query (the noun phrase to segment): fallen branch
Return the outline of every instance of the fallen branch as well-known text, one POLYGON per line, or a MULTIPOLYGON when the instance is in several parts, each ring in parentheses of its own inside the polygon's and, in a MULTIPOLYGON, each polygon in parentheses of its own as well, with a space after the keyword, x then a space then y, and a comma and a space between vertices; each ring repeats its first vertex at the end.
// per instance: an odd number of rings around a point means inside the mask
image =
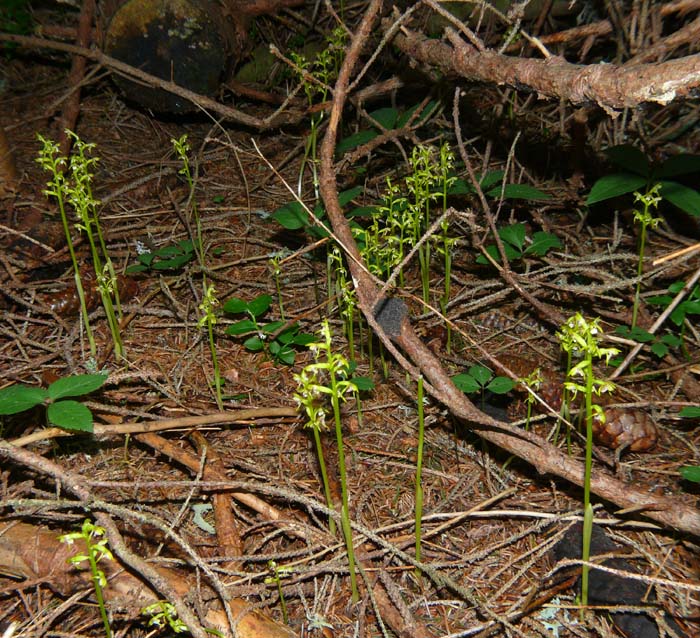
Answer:
MULTIPOLYGON (((380 297, 378 289, 364 264, 347 221, 340 207, 333 158, 340 121, 347 96, 352 72, 371 32, 371 20, 364 20, 352 41, 341 69, 334 90, 334 99, 327 130, 321 148, 320 187, 327 213, 335 234, 348 254, 348 262, 358 297, 359 306, 371 327, 390 351, 402 350, 430 382, 429 392, 456 416, 468 424, 484 439, 528 462, 543 474, 553 474, 579 486, 583 484, 584 468, 582 463, 568 456, 544 439, 497 420, 480 411, 453 383, 439 360, 421 341, 414 330, 404 303, 397 299, 388 302, 380 297)), ((700 512, 675 498, 655 496, 616 479, 600 469, 593 476, 590 489, 600 497, 614 503, 624 510, 638 511, 668 527, 700 536, 700 512)), ((377 11, 379 2, 375 0, 367 9, 367 17, 377 11)), ((400 356, 401 365, 413 375, 415 370, 400 356)))

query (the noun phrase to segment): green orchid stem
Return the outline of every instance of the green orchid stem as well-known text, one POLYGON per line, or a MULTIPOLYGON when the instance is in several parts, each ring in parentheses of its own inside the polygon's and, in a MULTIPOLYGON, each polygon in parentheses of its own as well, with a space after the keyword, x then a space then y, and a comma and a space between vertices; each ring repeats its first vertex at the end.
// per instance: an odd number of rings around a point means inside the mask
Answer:
MULTIPOLYGON (((582 561, 588 561, 590 556, 590 541, 592 526, 592 506, 590 500, 590 488, 592 468, 593 428, 593 409, 592 405, 593 383, 593 371, 592 354, 590 350, 585 353, 586 364, 586 382, 585 397, 586 439, 584 485, 584 515, 582 557, 582 561)), ((589 567, 585 563, 582 567, 582 604, 585 608, 588 603, 589 567)), ((580 612, 583 616, 584 610, 580 612)))
MULTIPOLYGON (((332 510, 334 507, 328 477, 327 469, 323 452, 319 429, 316 427, 312 427, 313 431, 314 437, 322 479, 325 497, 328 508, 332 510)), ((336 532, 336 526, 334 518, 329 518, 329 531, 331 535, 335 536, 336 532)))
POLYGON ((330 369, 331 402, 334 414, 335 428, 338 451, 338 460, 341 488, 342 509, 341 514, 341 523, 346 543, 351 584, 352 602, 356 603, 359 599, 359 594, 357 586, 354 551, 351 526, 350 527, 348 492, 347 487, 347 477, 340 414, 340 392, 334 371, 330 369))
MULTIPOLYGON (((422 473, 424 438, 423 376, 418 376, 417 400, 418 408, 418 438, 415 487, 415 556, 417 562, 421 561, 422 520, 423 502, 422 473)), ((421 573, 416 568, 416 577, 421 573)))
POLYGON ((106 638, 111 638, 112 635, 111 628, 105 605, 99 574, 100 573, 95 556, 95 551, 88 541, 86 544, 88 545, 88 550, 87 555, 91 571, 95 594, 95 595, 105 631, 106 638))

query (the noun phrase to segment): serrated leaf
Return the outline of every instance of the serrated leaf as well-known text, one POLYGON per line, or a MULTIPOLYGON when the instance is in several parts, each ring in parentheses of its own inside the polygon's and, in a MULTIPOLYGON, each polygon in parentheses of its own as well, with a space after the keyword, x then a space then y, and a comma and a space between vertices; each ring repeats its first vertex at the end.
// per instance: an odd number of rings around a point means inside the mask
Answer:
POLYGON ((682 184, 670 181, 663 181, 660 193, 664 199, 685 212, 695 217, 700 217, 700 193, 697 191, 682 184))
POLYGON ((371 129, 363 129, 340 140, 336 146, 335 152, 337 157, 341 156, 347 152, 367 143, 379 135, 378 131, 371 129))
POLYGON ((688 406, 681 409, 678 415, 685 418, 700 418, 700 407, 688 406))
POLYGON ((632 192, 646 186, 647 181, 644 177, 631 173, 617 173, 602 177, 595 182, 586 200, 585 204, 589 206, 602 201, 632 192))
POLYGON ((375 121, 385 129, 390 130, 394 128, 398 119, 399 115, 398 111, 394 108, 390 107, 385 107, 373 111, 368 114, 371 120, 375 121))
POLYGON ((523 247, 526 234, 526 229, 524 223, 517 223, 502 228, 497 231, 503 241, 508 243, 515 247, 521 254, 523 247))
POLYGON ((660 179, 700 172, 700 155, 686 154, 673 155, 665 161, 654 174, 654 177, 660 179))
POLYGON ((272 303, 272 296, 268 294, 263 294, 255 298, 248 303, 248 310, 253 316, 258 317, 266 312, 270 307, 272 303))
POLYGON ((534 254, 540 256, 546 255, 549 250, 555 248, 561 248, 562 244, 558 237, 554 234, 543 231, 538 231, 533 234, 533 238, 532 242, 525 251, 525 254, 534 254))
POLYGON ((627 144, 610 147, 604 151, 610 163, 626 171, 630 171, 645 178, 645 183, 650 171, 650 164, 648 159, 642 151, 633 145, 627 144))
POLYGON ((458 389, 466 394, 472 394, 480 391, 481 387, 471 375, 466 373, 459 373, 451 378, 453 382, 458 389))
POLYGON ((22 412, 42 403, 48 398, 48 394, 46 390, 42 388, 17 384, 0 390, 0 415, 10 415, 22 412))
POLYGON ((700 466, 683 466, 679 468, 680 475, 686 480, 694 482, 700 482, 700 466))
POLYGON ((49 422, 64 429, 87 432, 93 432, 93 416, 90 410, 84 404, 71 400, 63 400, 49 405, 47 411, 47 417, 49 422))
POLYGON ((680 347, 684 341, 676 335, 670 334, 667 333, 661 337, 661 341, 671 347, 680 347))
POLYGON ((102 373, 100 374, 88 374, 68 376, 57 380, 48 387, 48 394, 51 399, 55 401, 65 397, 72 397, 85 395, 98 389, 104 384, 109 375, 102 373))
POLYGON ((515 384, 510 378, 502 376, 497 376, 487 385, 487 389, 495 394, 506 394, 512 390, 515 384))
POLYGON ((250 319, 243 319, 228 326, 225 331, 228 335, 236 336, 250 333, 251 332, 257 331, 257 326, 255 322, 250 319))
POLYGON ((272 213, 271 217, 287 230, 296 230, 310 226, 311 221, 309 215, 300 202, 294 201, 279 208, 272 213))
POLYGON ((248 311, 248 304, 243 300, 239 298, 231 298, 223 304, 223 312, 231 314, 239 314, 248 311))

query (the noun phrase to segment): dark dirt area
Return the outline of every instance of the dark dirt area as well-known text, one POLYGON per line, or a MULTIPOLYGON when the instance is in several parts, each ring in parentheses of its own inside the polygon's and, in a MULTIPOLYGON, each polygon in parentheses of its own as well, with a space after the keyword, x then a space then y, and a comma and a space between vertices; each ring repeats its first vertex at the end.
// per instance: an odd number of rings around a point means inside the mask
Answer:
MULTIPOLYGON (((72 93, 70 53, 28 45, 0 51, 0 125, 8 150, 0 170, 0 415, 0 634, 3 638, 166 635, 278 637, 642 636, 700 636, 700 482, 691 480, 700 463, 700 210, 682 211, 663 195, 651 212, 661 221, 644 232, 644 256, 638 272, 642 230, 633 213, 645 206, 629 192, 586 205, 596 180, 617 173, 631 174, 640 155, 659 168, 680 155, 692 168, 671 180, 700 191, 700 104, 696 95, 620 109, 568 102, 498 82, 468 81, 408 55, 399 44, 380 47, 389 27, 378 18, 350 76, 353 80, 375 50, 378 57, 346 98, 339 126, 332 117, 339 68, 350 49, 346 38, 328 70, 309 64, 304 75, 276 57, 260 77, 238 81, 232 74, 274 42, 288 62, 311 41, 317 55, 338 23, 339 3, 308 3, 255 19, 240 61, 214 99, 262 121, 281 107, 285 122, 256 129, 209 110, 160 114, 126 99, 106 66, 88 59, 74 131, 87 148, 97 220, 115 273, 111 292, 103 293, 88 238, 69 195, 64 204, 88 311, 83 313, 57 199, 43 193, 52 177, 38 162, 43 138, 59 141, 63 110, 72 93), (606 416, 593 421, 591 500, 594 521, 588 606, 581 606, 580 582, 586 446, 585 401, 565 389, 568 367, 560 335, 575 313, 596 323, 597 347, 618 349, 591 362, 592 375, 616 387, 592 398, 606 416), (86 519, 103 528, 109 554, 97 563, 105 578, 97 596, 88 561, 68 562, 96 542, 60 543, 59 536, 79 531, 86 519), (7 409, 1 392, 18 384, 54 390, 22 409, 7 409), (310 405, 326 412, 317 438, 300 403, 305 376, 316 374, 310 405), (78 430, 55 415, 67 398, 90 410, 90 425, 78 430), (60 380, 102 374, 96 389, 58 394, 60 380), (119 293, 116 348, 103 298, 119 293), (153 625, 142 609, 159 601, 170 604, 153 625), (324 324, 337 363, 323 366, 324 324), (386 295, 401 300, 382 315, 372 303, 386 295), (324 157, 321 143, 332 133, 341 151, 324 157), (346 235, 334 213, 333 189, 340 193, 346 235), (627 149, 628 168, 605 151, 625 144, 627 149), (416 546, 416 506, 422 501, 420 551, 416 546), (351 380, 360 388, 343 394, 334 384, 351 380), (423 188, 419 221, 408 217, 423 188), (339 446, 332 397, 336 395, 342 441, 339 446), (185 162, 172 143, 186 136, 185 162), (426 388, 419 411, 418 373, 426 388), (354 561, 349 558, 347 532, 351 526, 354 561)), ((662 14, 655 3, 614 1, 594 4, 612 29, 558 44, 546 37, 578 27, 573 16, 475 21, 462 16, 468 32, 495 50, 513 27, 534 33, 572 64, 623 63, 698 21, 700 5, 662 14)), ((42 1, 31 15, 44 26, 77 30, 80 7, 42 1)), ((358 34, 369 2, 344 5, 343 25, 358 34)), ((426 2, 403 25, 427 34, 436 13, 426 2)), ((661 51, 654 62, 698 54, 698 39, 661 51)), ((503 50, 512 57, 536 58, 536 44, 520 38, 503 50)), ((631 190, 652 188, 651 178, 631 190)))

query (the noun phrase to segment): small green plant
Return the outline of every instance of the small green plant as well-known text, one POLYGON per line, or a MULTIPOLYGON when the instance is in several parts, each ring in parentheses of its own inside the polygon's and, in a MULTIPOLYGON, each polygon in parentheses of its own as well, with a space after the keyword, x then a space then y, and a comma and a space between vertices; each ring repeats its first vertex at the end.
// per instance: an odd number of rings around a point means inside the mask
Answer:
POLYGON ((163 629, 167 627, 175 633, 183 633, 189 631, 187 625, 179 618, 176 610, 173 604, 165 600, 160 600, 141 609, 141 615, 149 616, 148 626, 163 629))
MULTIPOLYGON (((498 235, 502 241, 506 257, 511 261, 518 260, 530 255, 543 256, 552 249, 561 248, 561 242, 554 234, 542 231, 538 231, 533 234, 531 241, 527 241, 525 224, 521 223, 516 223, 498 229, 498 235)), ((486 252, 496 263, 500 263, 501 257, 496 245, 492 244, 485 247, 486 252)), ((486 256, 480 254, 475 261, 483 265, 490 263, 486 256)))
POLYGON ((456 387, 466 394, 475 394, 479 393, 481 395, 482 407, 485 399, 484 395, 486 391, 499 395, 506 394, 514 388, 515 384, 510 378, 503 376, 494 376, 493 372, 484 366, 480 365, 475 365, 470 367, 468 371, 453 376, 452 380, 456 387))
POLYGON ((643 194, 639 192, 634 193, 635 201, 642 204, 643 210, 634 209, 634 221, 641 225, 641 229, 639 239, 639 255, 637 273, 637 280, 635 292, 631 325, 633 330, 636 326, 637 317, 640 300, 640 293, 647 232, 648 228, 655 228, 662 219, 653 217, 650 210, 652 208, 656 209, 662 198, 658 194, 662 184, 657 184, 650 188, 643 194))
POLYGON ((111 638, 112 633, 103 595, 103 590, 107 585, 107 580, 104 571, 98 567, 98 563, 103 560, 113 561, 114 557, 107 545, 108 541, 104 537, 105 529, 94 524, 87 518, 83 523, 80 531, 59 536, 59 540, 68 545, 72 545, 77 541, 82 541, 85 546, 85 553, 79 553, 68 559, 69 563, 77 567, 87 561, 92 577, 93 585, 105 632, 107 638, 111 638))
POLYGON ((424 396, 423 379, 422 375, 418 377, 417 397, 418 415, 418 441, 416 459, 415 500, 415 555, 416 561, 420 561, 422 554, 421 544, 422 540, 422 522, 423 500, 422 474, 425 423, 424 414, 424 396))
POLYGON ((215 389, 215 394, 218 408, 223 411, 222 386, 222 380, 219 367, 216 345, 214 339, 214 326, 218 321, 216 309, 219 305, 219 301, 216 297, 216 291, 213 284, 208 284, 201 303, 198 308, 202 314, 198 322, 198 329, 206 328, 207 332, 208 340, 213 366, 215 389))
MULTIPOLYGON (((349 376, 350 365, 346 358, 340 353, 333 352, 331 331, 328 321, 324 320, 320 331, 321 341, 308 344, 314 356, 315 362, 304 367, 300 374, 293 375, 298 387, 294 398, 298 405, 305 410, 308 420, 306 425, 313 430, 328 507, 332 509, 333 505, 319 434, 320 431, 326 429, 326 400, 330 400, 334 420, 338 457, 338 463, 341 488, 341 525, 346 544, 353 602, 357 602, 359 598, 355 568, 354 550, 350 522, 346 467, 342 431, 340 407, 349 394, 358 394, 358 385, 349 376)), ((331 519, 331 532, 335 528, 331 519)))
POLYGON ((76 228, 86 235, 90 248, 96 280, 112 337, 115 355, 118 359, 123 357, 123 347, 118 323, 122 319, 116 273, 108 253, 97 212, 99 201, 94 198, 92 192, 92 169, 99 159, 89 157, 96 145, 85 143, 74 133, 67 129, 66 134, 74 140, 74 151, 70 159, 58 156, 59 148, 57 144, 41 136, 37 136, 42 145, 37 161, 52 177, 43 193, 56 199, 58 206, 74 270, 75 280, 85 327, 93 359, 96 355, 96 344, 89 324, 86 302, 66 210, 66 205, 71 205, 78 218, 76 228))
POLYGON ((605 152, 611 164, 621 170, 603 177, 595 182, 586 201, 587 206, 640 190, 647 192, 658 182, 660 197, 687 213, 696 217, 700 216, 700 192, 669 178, 675 178, 700 172, 700 155, 680 154, 672 157, 659 164, 654 164, 638 149, 631 145, 621 145, 608 148, 605 152))
POLYGON ((270 254, 269 263, 274 277, 278 301, 278 305, 281 319, 286 320, 285 316, 281 284, 280 275, 281 277, 281 264, 285 258, 291 254, 289 250, 283 249, 270 254))
MULTIPOLYGON (((330 86, 336 78, 343 58, 347 33, 343 27, 339 26, 331 32, 328 38, 328 45, 324 50, 317 54, 313 61, 308 60, 305 55, 294 52, 290 56, 295 66, 294 70, 298 75, 307 99, 310 108, 327 100, 331 91, 330 86)), ((304 160, 299 174, 298 195, 302 197, 303 176, 306 165, 310 166, 312 173, 315 197, 318 201, 319 192, 317 144, 320 127, 325 115, 325 109, 318 109, 311 117, 311 130, 305 146, 304 160)))
POLYGON ((535 393, 537 393, 541 387, 544 379, 540 367, 536 367, 528 376, 519 379, 519 382, 525 386, 530 390, 527 394, 527 400, 526 398, 527 408, 525 431, 529 430, 530 422, 532 414, 532 409, 536 401, 535 393))
POLYGON ((267 584, 275 583, 277 587, 284 623, 289 624, 288 612, 286 602, 281 583, 283 577, 285 577, 291 573, 291 569, 288 567, 279 567, 275 561, 271 560, 268 563, 268 568, 273 576, 265 578, 264 582, 267 584))
POLYGON ((0 415, 10 415, 23 412, 41 404, 47 405, 46 415, 48 423, 67 430, 87 432, 93 432, 93 416, 90 410, 83 404, 74 400, 67 400, 67 397, 79 397, 99 389, 107 379, 108 374, 87 374, 64 377, 49 385, 47 389, 19 384, 13 385, 0 390, 0 415))
POLYGON ((263 294, 248 302, 238 298, 233 298, 224 303, 223 311, 228 314, 246 314, 248 318, 240 320, 227 327, 226 333, 233 336, 241 336, 250 335, 243 343, 244 347, 250 351, 257 352, 267 349, 268 353, 275 361, 288 365, 293 365, 296 355, 295 347, 306 346, 314 341, 314 335, 299 332, 300 327, 296 323, 278 332, 287 322, 280 320, 261 324, 260 319, 269 309, 272 303, 272 296, 263 294))
MULTIPOLYGON (((585 400, 584 416, 586 428, 586 440, 584 486, 584 514, 582 560, 587 562, 590 557, 590 544, 593 520, 593 510, 590 498, 590 486, 592 469, 593 425, 594 416, 604 423, 606 414, 601 406, 593 403, 593 394, 599 396, 604 392, 612 392, 615 387, 612 382, 596 378, 593 363, 594 359, 604 359, 607 364, 611 357, 620 352, 615 348, 604 348, 599 345, 603 336, 599 318, 588 321, 579 312, 564 322, 557 335, 564 351, 581 360, 567 371, 567 380, 564 385, 574 398, 581 391, 585 400)), ((589 569, 587 565, 582 566, 582 605, 586 606, 588 601, 588 583, 589 569)))
POLYGON ((382 128, 386 131, 399 131, 405 127, 410 127, 413 131, 425 123, 439 108, 439 101, 430 101, 424 107, 420 102, 404 112, 400 112, 392 107, 383 107, 367 114, 374 125, 370 128, 364 128, 355 133, 340 140, 336 147, 336 154, 340 156, 347 152, 370 142, 382 134, 382 128))
POLYGON ((148 271, 171 271, 178 270, 195 258, 195 252, 194 245, 191 239, 181 240, 174 244, 164 246, 153 251, 148 251, 137 245, 138 254, 137 259, 138 263, 130 265, 125 271, 129 274, 148 271))

